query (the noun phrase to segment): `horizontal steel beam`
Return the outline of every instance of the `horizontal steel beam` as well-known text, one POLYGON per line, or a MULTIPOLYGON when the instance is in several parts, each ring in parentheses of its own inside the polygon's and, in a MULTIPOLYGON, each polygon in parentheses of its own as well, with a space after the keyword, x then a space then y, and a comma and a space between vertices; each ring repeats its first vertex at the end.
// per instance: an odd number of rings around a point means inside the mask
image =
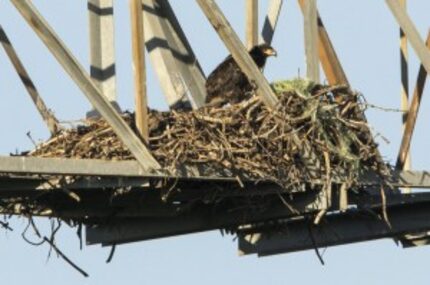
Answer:
MULTIPOLYGON (((181 178, 218 181, 217 180, 237 182, 237 179, 233 177, 223 177, 217 176, 211 177, 198 175, 196 171, 190 172, 190 174, 186 174, 174 176, 170 176, 166 174, 155 174, 149 171, 144 171, 137 161, 110 161, 90 159, 75 159, 53 158, 21 157, 0 156, 0 173, 26 174, 43 175, 68 175, 91 176, 109 176, 128 177, 181 178)), ((398 171, 393 173, 390 182, 393 187, 430 188, 430 171, 398 171)), ((381 185, 381 179, 375 176, 369 175, 362 178, 360 182, 363 186, 381 185)), ((304 181, 304 183, 310 182, 315 183, 319 181, 304 181)))
MULTIPOLYGON (((183 214, 173 217, 144 218, 128 219, 112 218, 108 224, 103 224, 87 228, 87 243, 94 244, 100 243, 104 245, 125 243, 179 235, 212 230, 223 228, 232 228, 237 229, 239 226, 254 223, 260 227, 267 227, 267 221, 274 221, 280 219, 286 219, 316 212, 319 210, 321 205, 317 203, 317 193, 301 193, 285 200, 290 205, 290 209, 278 199, 274 199, 271 206, 265 211, 256 211, 255 209, 239 210, 233 211, 227 207, 221 206, 214 208, 210 205, 203 209, 195 209, 191 212, 187 214, 183 214)), ((402 207, 419 205, 425 203, 430 204, 430 193, 415 194, 405 195, 397 194, 392 197, 387 198, 387 205, 393 209, 402 205, 402 207)), ((375 196, 370 199, 369 203, 358 208, 365 209, 367 213, 372 210, 379 210, 382 206, 380 199, 375 196)), ((240 230, 243 233, 253 232, 254 226, 250 225, 240 230)), ((308 225, 302 222, 298 222, 302 226, 308 225)), ((323 228, 327 221, 323 221, 322 226, 323 228)), ((360 219, 361 215, 355 215, 360 219)), ((289 226, 285 229, 289 232, 289 226)), ((329 215, 327 219, 331 219, 329 215)))
POLYGON ((391 227, 383 220, 375 214, 364 213, 363 211, 355 211, 345 214, 338 214, 326 216, 318 226, 313 226, 311 221, 303 220, 289 223, 277 228, 276 232, 255 233, 248 235, 241 236, 239 239, 239 253, 243 255, 252 254, 257 254, 260 256, 265 256, 312 249, 322 247, 334 246, 377 239, 394 237, 414 232, 418 232, 430 230, 430 203, 416 203, 400 206, 393 207, 388 209, 388 214, 391 227))
POLYGON ((96 160, 49 158, 21 157, 4 157, 0 156, 0 173, 29 174, 52 175, 74 175, 97 176, 147 176, 151 173, 142 169, 136 161, 121 161, 113 162, 100 160, 96 160))
POLYGON ((270 210, 262 211, 254 209, 234 209, 218 205, 215 207, 211 206, 207 206, 202 209, 195 209, 189 213, 180 215, 176 217, 163 218, 117 219, 112 218, 108 224, 102 224, 92 227, 87 227, 86 236, 88 244, 101 244, 105 245, 126 243, 153 239, 193 233, 214 230, 222 228, 237 227, 243 224, 265 221, 265 220, 276 219, 297 215, 297 213, 313 212, 319 210, 318 203, 315 203, 317 195, 315 192, 297 194, 294 199, 286 199, 292 208, 287 207, 278 199, 276 199, 277 203, 271 203, 270 210))

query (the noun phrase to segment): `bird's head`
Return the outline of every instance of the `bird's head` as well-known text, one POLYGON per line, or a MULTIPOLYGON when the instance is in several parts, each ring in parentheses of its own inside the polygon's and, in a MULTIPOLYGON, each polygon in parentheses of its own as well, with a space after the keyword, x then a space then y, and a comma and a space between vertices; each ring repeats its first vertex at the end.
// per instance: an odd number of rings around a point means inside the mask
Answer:
POLYGON ((251 57, 253 58, 257 65, 257 66, 261 68, 264 67, 267 58, 271 56, 277 56, 277 52, 273 47, 266 43, 260 45, 258 45, 252 48, 250 52, 251 57))
POLYGON ((266 57, 275 56, 275 57, 277 56, 277 52, 273 47, 268 44, 262 44, 258 46, 258 47, 261 51, 266 57))

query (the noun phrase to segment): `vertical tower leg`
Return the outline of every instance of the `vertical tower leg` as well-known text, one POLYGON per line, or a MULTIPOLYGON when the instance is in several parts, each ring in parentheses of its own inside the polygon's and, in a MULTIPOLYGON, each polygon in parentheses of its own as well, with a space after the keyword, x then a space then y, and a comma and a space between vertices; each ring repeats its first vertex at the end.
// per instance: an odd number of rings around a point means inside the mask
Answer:
POLYGON ((318 46, 318 24, 317 20, 318 18, 317 11, 317 7, 316 0, 305 0, 304 5, 304 23, 305 45, 306 58, 307 70, 307 77, 311 80, 316 82, 320 81, 319 67, 318 46))
POLYGON ((258 44, 258 36, 259 38, 258 29, 258 0, 246 0, 246 45, 248 49, 250 49, 254 46, 258 44))
POLYGON ((90 41, 90 59, 91 63, 90 72, 92 78, 107 99, 112 102, 116 102, 117 98, 116 91, 116 75, 115 58, 114 35, 114 15, 113 0, 88 0, 89 23, 90 41))
POLYGON ((136 107, 135 120, 137 129, 139 132, 141 137, 148 142, 149 137, 148 120, 147 95, 146 84, 145 52, 144 24, 143 17, 143 5, 142 0, 130 0, 131 23, 132 29, 132 46, 133 68, 135 87, 135 101, 136 107))
MULTIPOLYGON (((402 28, 400 28, 400 51, 401 73, 401 109, 408 111, 407 113, 403 113, 402 120, 402 129, 404 132, 405 128, 409 109, 409 78, 408 71, 409 73, 408 60, 408 41, 406 36, 402 28)), ((411 166, 410 150, 407 154, 406 160, 404 161, 403 170, 410 170, 411 166)), ((402 6, 406 11, 407 7, 407 0, 399 0, 402 6)), ((410 188, 406 188, 405 191, 410 193, 411 189, 410 188)))

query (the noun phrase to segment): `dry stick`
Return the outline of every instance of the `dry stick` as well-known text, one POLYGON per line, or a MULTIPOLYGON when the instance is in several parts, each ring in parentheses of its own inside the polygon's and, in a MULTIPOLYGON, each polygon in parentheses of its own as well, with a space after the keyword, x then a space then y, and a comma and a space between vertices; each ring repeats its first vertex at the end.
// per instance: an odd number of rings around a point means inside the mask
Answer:
POLYGON ((133 66, 135 89, 135 101, 136 109, 135 120, 137 129, 141 137, 148 143, 149 137, 148 116, 147 99, 146 80, 145 57, 145 47, 144 24, 143 18, 144 16, 142 0, 130 0, 131 23, 132 29, 132 44, 133 66))
MULTIPOLYGON (((61 226, 61 220, 57 218, 58 224, 55 228, 55 220, 51 220, 51 232, 50 239, 51 243, 55 243, 55 237, 58 231, 60 230, 61 226)), ((54 248, 50 247, 49 252, 47 258, 47 260, 49 260, 51 256, 52 250, 54 248)))
MULTIPOLYGON (((423 93, 428 73, 423 65, 421 64, 416 85, 408 114, 401 144, 396 165, 396 168, 401 170, 404 169, 405 163, 406 163, 415 126, 418 114, 423 93)), ((426 45, 430 50, 430 30, 427 37, 426 45)))
POLYGON ((2 26, 0 24, 0 41, 8 57, 15 69, 22 82, 33 102, 39 113, 43 119, 52 135, 58 132, 59 128, 59 122, 45 104, 34 84, 23 64, 18 55, 15 49, 7 36, 2 26))
MULTIPOLYGON (((345 85, 350 86, 349 82, 335 50, 327 31, 319 14, 317 10, 318 19, 319 47, 319 55, 322 66, 328 81, 330 85, 345 85)), ((298 0, 300 7, 304 13, 305 1, 307 0, 298 0)), ((377 154, 378 158, 382 160, 382 157, 378 150, 377 154)), ((363 113, 363 118, 365 121, 365 116, 363 113)))
POLYGON ((312 223, 309 223, 308 227, 309 235, 311 239, 315 252, 321 264, 324 266, 325 264, 324 260, 320 252, 316 242, 315 237, 313 233, 312 228, 313 227, 312 223))
POLYGON ((4 229, 9 231, 13 231, 13 230, 10 226, 8 222, 6 222, 0 221, 0 226, 4 228, 4 229))
POLYGON ((387 209, 387 201, 384 187, 382 184, 380 187, 380 192, 382 203, 382 215, 384 220, 389 228, 391 229, 392 227, 391 223, 388 216, 387 209))
POLYGON ((43 240, 39 242, 33 242, 28 239, 26 235, 29 228, 30 228, 31 225, 37 237, 42 238, 42 237, 39 231, 34 223, 32 216, 28 217, 28 223, 27 225, 21 234, 22 238, 29 244, 35 246, 39 246, 43 244, 44 242, 43 240))
POLYGON ((323 207, 320 211, 315 218, 314 223, 316 225, 320 224, 321 219, 327 212, 331 206, 332 194, 331 170, 330 159, 328 152, 324 152, 325 165, 326 173, 326 182, 324 186, 322 191, 323 191, 324 198, 323 203, 324 203, 323 207))
POLYGON ((48 243, 55 251, 58 255, 62 258, 70 265, 76 270, 80 273, 85 277, 89 277, 89 274, 79 267, 68 258, 52 241, 45 236, 43 239, 43 241, 48 243))
POLYGON ((108 257, 106 261, 106 263, 110 263, 112 260, 114 256, 116 248, 116 245, 114 245, 116 244, 112 245, 111 250, 108 257))

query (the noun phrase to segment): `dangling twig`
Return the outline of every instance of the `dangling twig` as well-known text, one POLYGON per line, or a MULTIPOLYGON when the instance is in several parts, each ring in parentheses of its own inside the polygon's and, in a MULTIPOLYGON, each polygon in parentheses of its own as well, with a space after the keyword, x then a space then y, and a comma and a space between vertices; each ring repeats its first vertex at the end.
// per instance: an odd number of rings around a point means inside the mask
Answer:
POLYGON ((308 227, 309 233, 311 240, 312 243, 316 254, 322 266, 323 265, 324 267, 325 263, 324 260, 317 246, 317 244, 314 235, 312 231, 312 223, 309 223, 308 227))
POLYGON ((112 260, 114 256, 116 249, 116 245, 112 245, 110 253, 106 261, 106 263, 110 263, 112 260))
POLYGON ((71 266, 85 277, 89 277, 89 274, 79 267, 74 263, 61 251, 59 249, 54 243, 52 243, 50 239, 49 239, 45 236, 43 239, 43 241, 48 243, 55 251, 59 256, 71 266))
POLYGON ((384 220, 390 229, 392 228, 391 222, 389 220, 387 212, 387 203, 386 199, 385 190, 383 185, 381 185, 380 190, 381 197, 382 203, 382 215, 384 219, 384 220))

